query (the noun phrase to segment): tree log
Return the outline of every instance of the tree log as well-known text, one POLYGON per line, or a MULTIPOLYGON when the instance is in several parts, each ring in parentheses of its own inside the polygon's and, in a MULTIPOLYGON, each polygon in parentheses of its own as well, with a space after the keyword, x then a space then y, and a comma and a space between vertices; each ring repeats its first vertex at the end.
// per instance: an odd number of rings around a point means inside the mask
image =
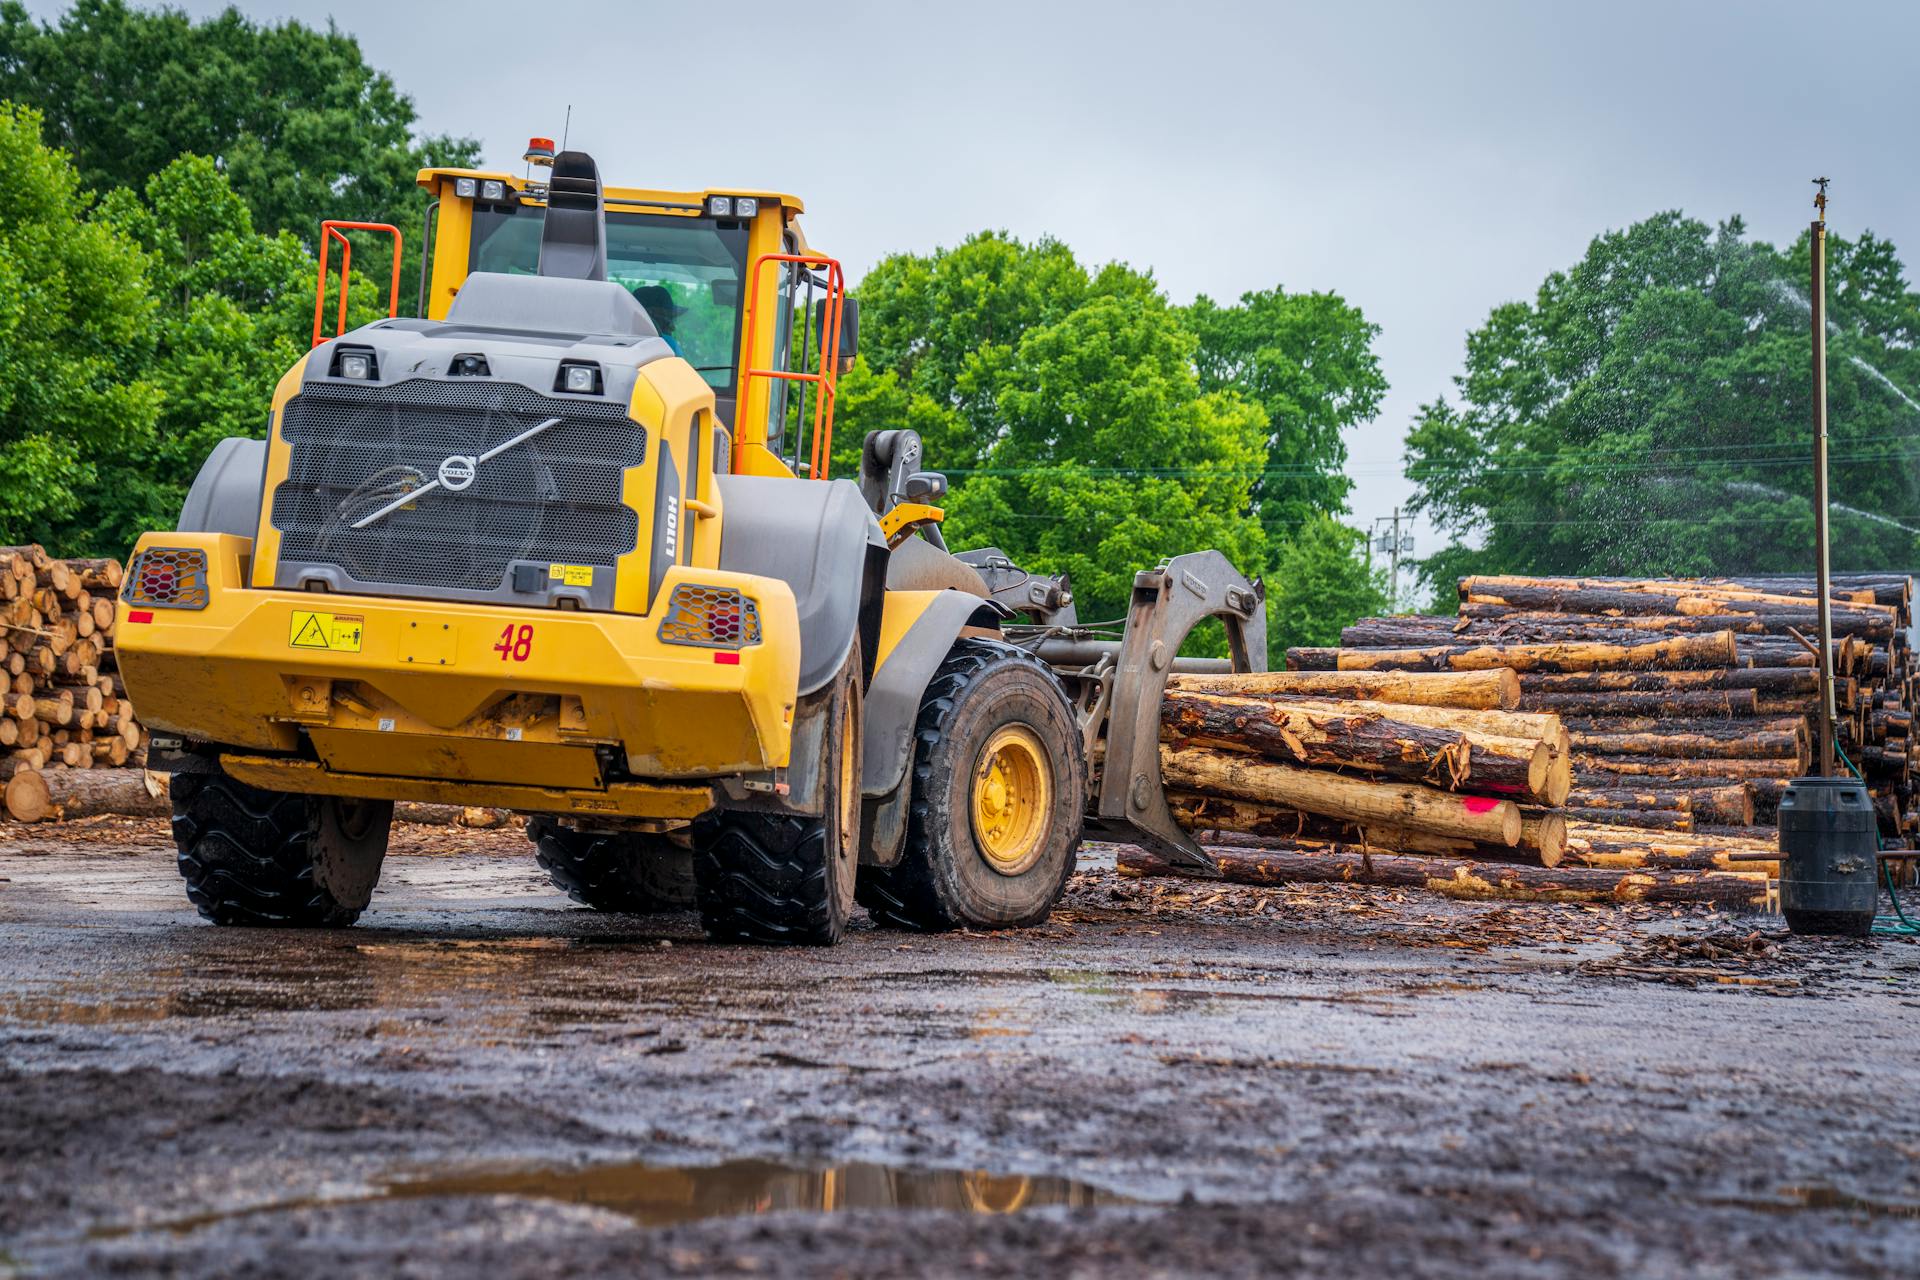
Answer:
MULTIPOLYGON (((1910 605, 1912 593, 1911 576, 1860 574, 1834 574, 1829 576, 1830 598, 1859 604, 1874 603, 1899 607, 1910 605)), ((1730 587, 1798 597, 1817 598, 1817 579, 1796 575, 1750 575, 1742 577, 1709 577, 1698 580, 1709 587, 1730 587)))
POLYGON ((1573 793, 1573 799, 1599 791, 1618 790, 1632 781, 1639 781, 1649 788, 1685 794, 1689 799, 1697 830, 1702 823, 1742 825, 1755 820, 1753 787, 1758 780, 1730 781, 1723 777, 1683 777, 1667 776, 1630 779, 1602 771, 1581 770, 1575 774, 1580 783, 1573 793))
POLYGON ((1665 810, 1692 814, 1693 792, 1682 790, 1577 787, 1568 795, 1568 807, 1615 810, 1665 810))
POLYGON ((1588 693, 1529 693, 1523 695, 1523 705, 1529 710, 1549 712, 1572 717, 1620 716, 1642 716, 1680 719, 1753 717, 1759 713, 1759 696, 1753 688, 1679 691, 1619 691, 1588 693))
POLYGON ((1695 830, 1691 813, 1675 809, 1661 809, 1639 810, 1616 808, 1586 807, 1569 805, 1563 812, 1569 822, 1687 833, 1695 830))
MULTIPOLYGON (((1705 614, 1715 612, 1755 614, 1807 611, 1810 601, 1802 596, 1731 587, 1708 586, 1694 580, 1625 579, 1605 580, 1504 577, 1463 578, 1458 586, 1461 603, 1499 604, 1530 610, 1571 613, 1705 614)), ((1895 607, 1873 603, 1843 605, 1844 610, 1895 617, 1895 607)))
POLYGON ((1731 631, 1674 637, 1632 645, 1581 643, 1530 645, 1444 645, 1425 648, 1375 651, 1295 648, 1287 650, 1288 667, 1312 670, 1482 670, 1504 666, 1520 671, 1585 671, 1621 668, 1679 668, 1734 665, 1740 656, 1731 631))
POLYGON ((497 829, 509 824, 514 816, 508 810, 415 802, 395 802, 393 816, 395 821, 414 825, 453 826, 475 829, 497 829))
MULTIPOLYGON (((1426 889, 1453 898, 1586 903, 1716 903, 1730 905, 1763 905, 1767 896, 1767 875, 1750 872, 1621 872, 1564 866, 1551 868, 1362 853, 1338 846, 1296 842, 1288 846, 1260 849, 1217 847, 1208 849, 1224 879, 1238 884, 1349 883, 1426 889)), ((1138 847, 1124 846, 1118 853, 1120 874, 1135 876, 1181 876, 1195 873, 1138 847)))
POLYGON ((118 560, 110 558, 94 559, 74 559, 67 561, 68 567, 76 576, 83 588, 94 592, 115 593, 125 580, 123 567, 118 560))
POLYGON ((1170 691, 1220 693, 1241 696, 1290 695, 1324 699, 1347 698, 1402 704, 1480 709, 1512 709, 1520 699, 1520 682, 1511 670, 1500 668, 1483 671, 1455 673, 1292 671, 1222 675, 1175 675, 1166 685, 1170 691))
MULTIPOLYGON (((1775 605, 1746 608, 1730 604, 1725 612, 1664 612, 1654 609, 1609 613, 1539 611, 1489 603, 1469 603, 1461 605, 1461 624, 1454 629, 1468 635, 1510 633, 1515 638, 1549 639, 1569 632, 1649 630, 1670 633, 1728 630, 1744 634, 1786 636, 1790 627, 1804 633, 1818 628, 1818 612, 1813 600, 1796 607, 1775 605)), ((1832 611, 1833 633, 1885 642, 1897 631, 1897 619, 1888 611, 1836 607, 1832 611)), ((1365 633, 1378 629, 1364 622, 1354 624, 1365 633)))
POLYGON ((1604 671, 1528 674, 1519 677, 1524 699, 1539 694, 1590 694, 1603 692, 1662 691, 1678 692, 1717 689, 1759 689, 1780 695, 1818 693, 1818 672, 1810 668, 1728 667, 1672 671, 1604 671))
POLYGON ((1759 722, 1768 728, 1752 727, 1743 735, 1723 732, 1706 722, 1674 722, 1685 727, 1666 732, 1599 733, 1584 729, 1573 730, 1575 754, 1593 756, 1664 757, 1694 762, 1715 761, 1789 761, 1803 773, 1808 765, 1808 740, 1803 723, 1796 721, 1791 729, 1779 727, 1779 722, 1759 722))
POLYGON ((1771 778, 1788 779, 1805 773, 1805 767, 1796 759, 1715 759, 1695 760, 1646 755, 1611 756, 1583 754, 1576 751, 1574 760, 1576 780, 1591 780, 1603 785, 1621 785, 1608 779, 1610 774, 1619 777, 1658 777, 1663 787, 1681 779, 1707 779, 1717 783, 1771 778))
POLYGON ((1534 737, 1529 729, 1558 727, 1552 718, 1438 706, 1401 706, 1392 702, 1326 702, 1304 699, 1236 699, 1203 693, 1168 693, 1163 723, 1182 738, 1229 750, 1256 750, 1271 759, 1354 769, 1451 791, 1493 791, 1556 805, 1566 793, 1555 767, 1555 755, 1562 742, 1534 737))
POLYGON ((1162 747, 1162 773, 1169 788, 1244 799, 1364 824, 1394 826, 1510 847, 1519 841, 1522 822, 1518 807, 1510 801, 1476 796, 1461 796, 1415 785, 1348 778, 1327 772, 1265 762, 1230 752, 1162 747))
POLYGON ((1169 807, 1176 821, 1199 838, 1208 833, 1231 833, 1259 839, 1312 839, 1336 841, 1394 853, 1413 853, 1555 865, 1563 853, 1567 824, 1558 811, 1528 806, 1522 808, 1521 837, 1512 847, 1381 824, 1361 824, 1247 800, 1172 791, 1168 793, 1169 807))
MULTIPOLYGON (((1331 703, 1291 704, 1278 700, 1168 691, 1162 706, 1162 727, 1179 738, 1207 746, 1254 752, 1280 761, 1335 768, 1348 768, 1395 780, 1427 783, 1451 790, 1462 790, 1470 775, 1471 750, 1464 734, 1391 719, 1372 710, 1383 703, 1331 703)), ((1548 762, 1546 749, 1540 746, 1532 759, 1512 762, 1521 787, 1544 782, 1548 762)))
POLYGON ((21 769, 8 779, 3 799, 9 816, 20 823, 88 817, 104 814, 149 817, 167 817, 171 811, 164 780, 155 775, 154 789, 150 791, 145 770, 119 769, 51 770, 21 769))
POLYGON ((1700 834, 1632 833, 1617 827, 1569 823, 1566 858, 1568 864, 1624 870, 1642 869, 1697 870, 1710 869, 1756 871, 1777 877, 1777 861, 1743 862, 1731 860, 1732 852, 1775 852, 1777 847, 1771 843, 1700 834))

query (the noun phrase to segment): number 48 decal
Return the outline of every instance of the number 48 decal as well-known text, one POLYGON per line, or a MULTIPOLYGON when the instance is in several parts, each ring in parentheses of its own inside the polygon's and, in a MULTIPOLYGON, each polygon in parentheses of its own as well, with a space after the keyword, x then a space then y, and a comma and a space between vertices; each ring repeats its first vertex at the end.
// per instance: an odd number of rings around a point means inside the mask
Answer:
POLYGON ((510 624, 503 628, 499 642, 492 648, 501 655, 501 661, 526 662, 530 656, 533 639, 533 626, 529 624, 514 625, 510 624))

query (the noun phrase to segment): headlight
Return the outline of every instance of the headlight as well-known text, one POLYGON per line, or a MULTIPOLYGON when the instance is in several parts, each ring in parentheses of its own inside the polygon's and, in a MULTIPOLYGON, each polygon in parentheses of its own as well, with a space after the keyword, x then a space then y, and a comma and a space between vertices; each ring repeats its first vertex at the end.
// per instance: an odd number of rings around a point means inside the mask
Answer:
POLYGON ((474 198, 477 192, 477 181, 471 177, 456 178, 455 188, 457 198, 470 199, 474 198))
POLYGON ((496 202, 503 201, 506 197, 506 188, 504 182, 497 180, 487 180, 481 184, 481 195, 484 200, 496 202))
POLYGON ((730 196, 709 196, 708 201, 708 211, 710 215, 718 217, 733 217, 734 202, 730 196))
POLYGON ((587 363, 563 362, 560 368, 556 383, 556 390, 578 394, 594 394, 601 390, 600 370, 597 365, 587 363))
POLYGON ((734 201, 734 207, 736 215, 741 218, 751 218, 757 215, 757 198, 751 197, 737 197, 734 201))
POLYGON ((376 368, 375 356, 370 352, 360 351, 343 351, 338 354, 336 369, 337 375, 348 380, 368 381, 373 379, 376 368))

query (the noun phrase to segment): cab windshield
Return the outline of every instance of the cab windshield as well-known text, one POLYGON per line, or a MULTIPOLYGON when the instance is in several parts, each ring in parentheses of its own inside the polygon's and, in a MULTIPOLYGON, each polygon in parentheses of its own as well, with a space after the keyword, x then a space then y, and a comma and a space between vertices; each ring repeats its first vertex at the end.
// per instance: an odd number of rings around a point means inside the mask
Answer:
MULTIPOLYGON (((608 278, 628 289, 648 312, 662 335, 722 397, 733 393, 748 232, 745 223, 718 224, 702 217, 607 211, 608 278)), ((517 274, 537 274, 544 207, 527 205, 512 209, 477 208, 473 211, 469 270, 517 274)))

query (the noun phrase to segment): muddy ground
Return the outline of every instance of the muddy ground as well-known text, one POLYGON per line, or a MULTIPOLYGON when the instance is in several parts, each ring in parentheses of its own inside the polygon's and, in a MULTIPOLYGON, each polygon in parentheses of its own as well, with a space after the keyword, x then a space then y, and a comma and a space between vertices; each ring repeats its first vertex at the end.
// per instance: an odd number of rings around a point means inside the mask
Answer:
POLYGON ((213 929, 187 906, 161 825, 105 820, 55 829, 0 828, 0 1274, 543 1275, 589 1268, 644 1274, 1269 1274, 1438 1276, 1914 1276, 1920 1267, 1920 944, 1795 941, 1771 918, 1660 910, 1456 903, 1428 895, 1344 887, 1253 889, 1124 879, 1093 849, 1050 927, 1029 933, 924 937, 863 927, 830 952, 707 946, 691 917, 597 917, 550 890, 517 833, 404 828, 371 911, 353 931, 295 934, 213 929))

